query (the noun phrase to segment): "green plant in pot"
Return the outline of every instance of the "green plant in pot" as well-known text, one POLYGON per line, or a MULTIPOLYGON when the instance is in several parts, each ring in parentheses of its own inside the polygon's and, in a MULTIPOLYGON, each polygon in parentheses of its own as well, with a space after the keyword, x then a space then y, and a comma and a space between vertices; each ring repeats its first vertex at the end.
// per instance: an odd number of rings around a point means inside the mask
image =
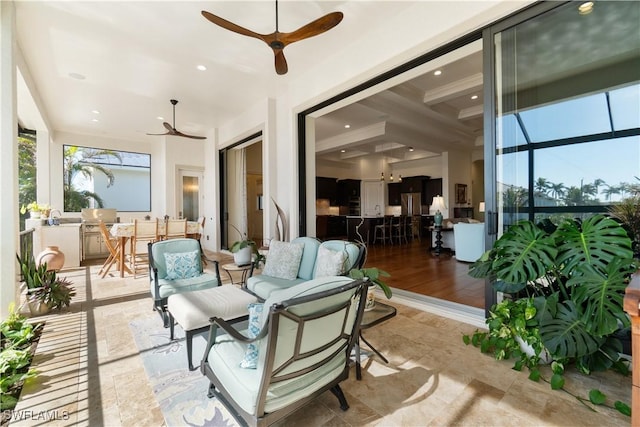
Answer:
POLYGON ((567 365, 574 364, 580 372, 585 373, 613 368, 623 372, 628 370, 620 358, 621 344, 615 336, 617 330, 629 326, 629 320, 623 309, 623 297, 631 273, 636 270, 629 237, 619 223, 602 215, 596 215, 583 221, 568 218, 557 226, 546 220, 539 224, 527 221, 511 226, 481 258, 470 267, 470 275, 477 278, 491 277, 495 290, 507 295, 508 301, 493 306, 487 322, 490 332, 478 331, 470 337, 463 337, 466 343, 471 343, 488 352, 493 351, 495 358, 517 356, 516 368, 527 365, 535 370, 542 350, 546 349, 550 354, 554 375, 551 382, 553 388, 563 388, 561 375, 567 365), (534 348, 534 356, 523 356, 519 350, 501 352, 500 347, 511 349, 511 343, 518 335, 534 348))
POLYGON ((371 285, 370 291, 367 295, 367 300, 365 310, 369 310, 373 308, 375 304, 375 301, 372 287, 378 286, 389 300, 392 296, 392 291, 388 284, 381 279, 384 277, 390 277, 390 274, 375 267, 368 267, 370 268, 351 269, 348 274, 352 279, 362 279, 366 278, 370 281, 371 285))
POLYGON ((27 301, 32 314, 45 314, 50 309, 59 309, 70 306, 71 298, 76 294, 71 282, 67 278, 59 277, 54 270, 47 270, 47 263, 37 265, 31 256, 20 257, 18 254, 17 258, 23 278, 23 286, 27 295, 27 301))
POLYGON ((231 244, 229 251, 234 254, 234 262, 238 265, 249 265, 252 261, 252 256, 255 255, 256 263, 260 262, 263 256, 258 251, 257 244, 252 240, 248 238, 246 233, 243 233, 237 228, 231 224, 229 225, 240 235, 240 239, 231 244))

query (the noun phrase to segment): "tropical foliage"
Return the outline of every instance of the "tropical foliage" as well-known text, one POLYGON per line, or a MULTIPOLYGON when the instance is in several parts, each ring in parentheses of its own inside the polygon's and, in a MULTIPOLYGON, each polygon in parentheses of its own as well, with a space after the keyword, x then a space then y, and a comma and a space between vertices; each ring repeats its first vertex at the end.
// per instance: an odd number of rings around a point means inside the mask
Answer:
POLYGON ((0 352, 0 410, 4 411, 15 407, 23 382, 27 379, 35 376, 37 372, 29 367, 32 356, 30 349, 31 344, 36 338, 36 333, 39 327, 33 325, 15 309, 15 305, 11 303, 9 307, 9 316, 0 323, 0 331, 2 338, 0 352))
MULTIPOLYGON (((19 158, 18 163, 18 190, 19 206, 25 206, 33 201, 37 199, 36 174, 36 144, 35 135, 28 133, 20 132, 18 138, 18 154, 19 158)), ((21 224, 24 224, 26 212, 21 212, 21 224)))
MULTIPOLYGON (((608 184, 603 180, 598 178, 591 182, 581 182, 579 186, 567 186, 563 183, 554 183, 543 177, 538 177, 534 183, 534 197, 540 200, 546 200, 548 205, 559 206, 576 206, 610 204, 612 201, 613 196, 619 196, 623 198, 640 194, 640 182, 622 182, 618 184, 608 184), (602 196, 606 200, 600 200, 602 196)), ((528 202, 527 197, 527 189, 519 186, 507 186, 502 192, 502 197, 504 206, 511 207, 522 207, 527 206, 528 202)))
POLYGON ((557 226, 547 220, 539 224, 523 221, 509 228, 481 258, 470 267, 470 275, 477 278, 490 278, 496 291, 505 293, 505 300, 491 307, 487 323, 489 331, 478 331, 470 337, 463 337, 464 341, 479 347, 484 352, 492 352, 497 359, 516 358, 515 368, 530 367, 532 380, 539 378, 538 363, 542 351, 547 351, 552 361, 553 376, 551 382, 552 388, 563 388, 562 374, 567 366, 574 364, 579 371, 586 374, 612 368, 628 374, 628 366, 620 356, 622 346, 617 333, 629 326, 629 319, 623 309, 624 292, 631 274, 638 268, 631 249, 631 241, 623 227, 613 219, 598 214, 585 220, 567 219, 557 226), (534 354, 526 355, 517 343, 520 338, 533 347, 534 354))
POLYGON ((67 212, 76 212, 84 208, 92 207, 92 203, 98 208, 104 207, 103 199, 96 193, 91 191, 76 188, 74 184, 74 179, 77 175, 81 175, 85 178, 90 179, 96 171, 104 174, 107 178, 107 187, 112 186, 115 180, 115 176, 112 170, 99 162, 106 157, 112 157, 117 159, 122 162, 121 154, 117 151, 101 149, 82 148, 75 146, 65 146, 64 153, 63 183, 64 191, 64 210, 67 212))

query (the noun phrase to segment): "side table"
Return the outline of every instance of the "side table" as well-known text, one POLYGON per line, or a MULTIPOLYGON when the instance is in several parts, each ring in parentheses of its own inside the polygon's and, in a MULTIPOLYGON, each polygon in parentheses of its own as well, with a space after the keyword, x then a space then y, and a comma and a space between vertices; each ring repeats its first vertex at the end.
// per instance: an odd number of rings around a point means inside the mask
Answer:
POLYGON ((230 263, 226 264, 222 264, 220 267, 226 272, 230 279, 232 284, 236 285, 245 286, 248 273, 251 269, 253 265, 249 264, 240 266, 234 263, 230 263), (232 276, 231 272, 240 272, 241 276, 240 281, 234 282, 233 276, 232 276))
POLYGON ((386 363, 389 361, 363 337, 362 331, 368 329, 396 316, 397 311, 395 307, 376 301, 375 305, 371 310, 365 311, 360 326, 360 330, 355 343, 356 380, 361 380, 360 342, 361 340, 377 355, 386 363))
POLYGON ((443 231, 451 232, 454 230, 451 228, 445 228, 441 226, 435 225, 430 228, 435 232, 435 247, 431 249, 434 251, 436 256, 439 256, 441 253, 446 252, 451 253, 451 248, 443 247, 443 243, 442 236, 443 231))

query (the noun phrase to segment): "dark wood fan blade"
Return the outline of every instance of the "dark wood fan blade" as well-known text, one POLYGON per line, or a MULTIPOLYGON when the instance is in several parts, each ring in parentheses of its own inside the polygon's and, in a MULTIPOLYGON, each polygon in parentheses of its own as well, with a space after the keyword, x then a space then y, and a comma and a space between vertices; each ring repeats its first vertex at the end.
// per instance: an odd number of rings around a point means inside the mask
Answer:
POLYGON ((166 122, 163 122, 163 126, 169 131, 169 134, 175 131, 175 128, 174 130, 173 126, 166 122))
POLYGON ((285 45, 308 38, 318 35, 329 30, 339 24, 343 18, 343 12, 334 12, 328 14, 309 23, 290 33, 281 33, 279 39, 285 45))
POLYGON ((204 17, 211 22, 223 28, 239 34, 259 39, 264 41, 263 35, 260 34, 240 26, 208 12, 203 10, 201 12, 204 17))
POLYGON ((274 48, 275 58, 275 67, 277 74, 282 75, 287 73, 288 71, 288 66, 284 54, 283 50, 275 50, 274 48))
POLYGON ((182 132, 176 130, 174 134, 174 135, 188 138, 195 139, 206 139, 206 137, 200 136, 191 135, 182 133, 182 132))

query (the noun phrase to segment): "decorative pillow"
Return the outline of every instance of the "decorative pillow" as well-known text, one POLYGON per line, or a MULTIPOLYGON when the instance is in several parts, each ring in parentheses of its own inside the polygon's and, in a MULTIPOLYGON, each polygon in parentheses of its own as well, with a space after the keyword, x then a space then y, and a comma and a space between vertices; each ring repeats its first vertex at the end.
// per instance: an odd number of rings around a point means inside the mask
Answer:
MULTIPOLYGON (((261 318, 263 310, 263 303, 252 303, 248 305, 248 310, 249 314, 247 336, 253 339, 259 334, 261 327, 261 318)), ((257 369, 258 353, 258 347, 257 343, 249 343, 245 352, 245 354, 239 365, 241 368, 250 369, 257 369)))
POLYGON ((195 250, 190 252, 170 253, 166 253, 164 254, 166 266, 167 278, 169 280, 184 279, 198 276, 200 272, 198 259, 200 255, 199 251, 195 250))
POLYGON ((346 258, 345 252, 339 251, 333 251, 320 245, 317 256, 316 263, 316 269, 314 277, 315 278, 330 276, 338 276, 344 274, 344 262, 346 258))
POLYGON ((304 243, 292 243, 288 242, 272 241, 270 245, 266 263, 264 268, 262 274, 273 277, 284 279, 292 280, 296 279, 302 257, 304 247, 304 243))

